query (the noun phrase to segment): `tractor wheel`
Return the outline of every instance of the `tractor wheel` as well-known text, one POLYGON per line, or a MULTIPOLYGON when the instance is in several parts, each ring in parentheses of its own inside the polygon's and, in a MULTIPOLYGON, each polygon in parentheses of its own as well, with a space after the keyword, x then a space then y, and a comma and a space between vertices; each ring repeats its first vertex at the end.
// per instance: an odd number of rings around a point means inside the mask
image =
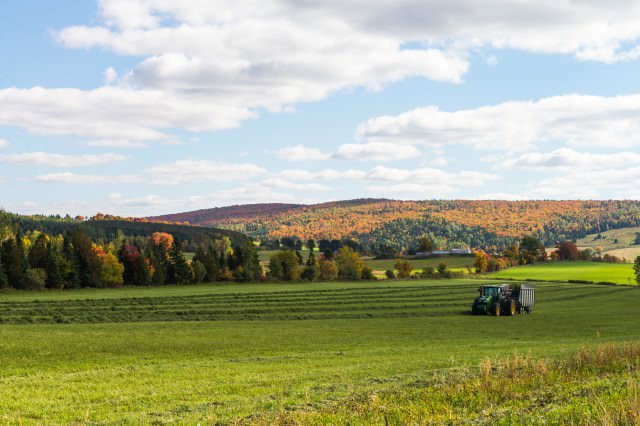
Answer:
POLYGON ((507 315, 509 316, 513 316, 516 312, 516 304, 515 300, 511 299, 510 298, 507 302, 506 300, 506 308, 505 310, 507 315))
POLYGON ((493 305, 492 310, 493 311, 491 311, 494 316, 500 316, 501 312, 501 307, 499 303, 497 302, 496 301, 493 305))

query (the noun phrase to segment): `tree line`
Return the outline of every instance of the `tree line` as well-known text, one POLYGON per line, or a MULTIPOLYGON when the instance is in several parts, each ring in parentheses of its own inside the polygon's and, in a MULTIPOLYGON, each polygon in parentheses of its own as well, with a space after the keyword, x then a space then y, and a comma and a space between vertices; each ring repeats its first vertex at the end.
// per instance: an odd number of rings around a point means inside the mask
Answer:
POLYGON ((473 250, 475 258, 473 266, 476 273, 491 272, 495 272, 512 266, 532 264, 549 260, 574 261, 580 260, 611 263, 623 263, 626 259, 605 253, 601 253, 590 248, 579 249, 574 241, 563 241, 557 244, 554 250, 548 254, 544 244, 537 238, 533 236, 528 236, 521 239, 518 244, 514 244, 502 252, 502 255, 493 255, 480 249, 473 250))
POLYGON ((366 265, 355 250, 348 246, 343 246, 335 250, 328 249, 319 255, 314 252, 315 244, 314 240, 309 240, 306 245, 309 249, 306 260, 299 251, 288 249, 278 251, 270 256, 268 278, 278 281, 296 281, 300 280, 311 281, 321 280, 326 281, 331 281, 336 279, 353 281, 358 280, 376 280, 372 268, 366 265))
POLYGON ((227 236, 199 246, 192 260, 188 261, 183 252, 183 243, 167 232, 155 232, 148 237, 121 237, 105 244, 97 243, 80 226, 65 234, 52 235, 38 231, 32 231, 26 234, 7 232, 8 226, 0 226, 0 288, 31 289, 60 289, 94 287, 142 286, 192 283, 227 280, 246 281, 257 281, 262 279, 262 271, 254 245, 249 239, 234 245, 227 236))

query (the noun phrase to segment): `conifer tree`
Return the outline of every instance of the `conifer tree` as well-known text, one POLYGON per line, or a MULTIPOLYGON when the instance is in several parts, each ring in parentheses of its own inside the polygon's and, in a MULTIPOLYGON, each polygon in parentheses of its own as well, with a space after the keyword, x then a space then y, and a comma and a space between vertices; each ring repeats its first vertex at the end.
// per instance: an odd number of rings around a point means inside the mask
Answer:
POLYGON ((9 283, 5 272, 2 263, 2 259, 0 255, 0 288, 7 288, 9 287, 9 283))
POLYGON ((186 284, 191 282, 193 278, 191 267, 187 262, 182 253, 180 240, 175 239, 169 251, 169 262, 167 278, 167 283, 180 284, 186 284))

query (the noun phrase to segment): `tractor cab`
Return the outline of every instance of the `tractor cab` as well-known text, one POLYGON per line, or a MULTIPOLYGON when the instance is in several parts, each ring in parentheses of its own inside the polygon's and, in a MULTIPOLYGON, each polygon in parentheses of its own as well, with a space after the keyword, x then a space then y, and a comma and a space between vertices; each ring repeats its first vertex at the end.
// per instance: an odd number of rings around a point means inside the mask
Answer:
POLYGON ((484 296, 493 298, 497 298, 498 296, 501 292, 501 288, 496 286, 482 286, 479 291, 481 296, 484 296))

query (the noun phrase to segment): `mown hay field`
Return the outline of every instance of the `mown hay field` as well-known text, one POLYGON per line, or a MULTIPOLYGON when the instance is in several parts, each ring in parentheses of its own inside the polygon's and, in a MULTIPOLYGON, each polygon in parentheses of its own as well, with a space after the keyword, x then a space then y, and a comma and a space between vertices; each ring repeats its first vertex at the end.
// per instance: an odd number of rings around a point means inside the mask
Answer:
MULTIPOLYGON (((634 287, 552 283, 538 283, 535 314, 512 317, 473 317, 468 310, 482 280, 450 280, 361 283, 227 284, 160 288, 29 293, 19 292, 0 293, 0 424, 152 424, 170 422, 181 424, 211 424, 237 422, 245 424, 351 422, 371 423, 440 422, 447 416, 456 424, 485 419, 490 423, 501 418, 502 400, 489 399, 485 408, 478 394, 486 364, 512 359, 515 352, 534 360, 545 359, 550 368, 581 348, 605 344, 619 345, 640 340, 636 321, 640 314, 640 290, 634 287), (436 390, 445 399, 427 410, 426 399, 436 390), (441 388, 448 383, 468 383, 467 388, 441 388)), ((539 411, 545 407, 572 407, 578 396, 561 392, 554 399, 552 389, 563 386, 563 380, 548 380, 549 394, 534 407, 539 411)), ((624 382, 629 374, 638 374, 627 368, 610 376, 624 382)), ((519 412, 524 417, 534 409, 524 405, 519 412)))

